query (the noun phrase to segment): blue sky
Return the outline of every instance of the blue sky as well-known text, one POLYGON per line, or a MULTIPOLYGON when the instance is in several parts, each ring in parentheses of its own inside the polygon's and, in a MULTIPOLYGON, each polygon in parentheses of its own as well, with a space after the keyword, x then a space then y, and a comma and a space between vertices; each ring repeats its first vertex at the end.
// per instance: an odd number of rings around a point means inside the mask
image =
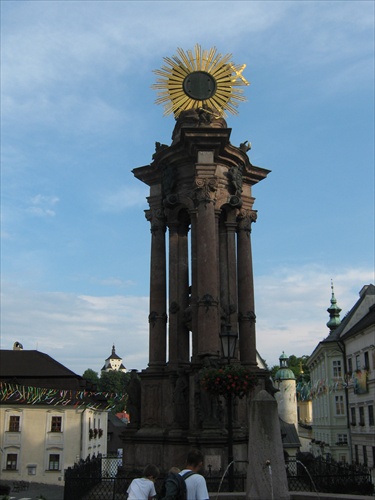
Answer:
POLYGON ((229 116, 227 122, 232 131, 231 141, 235 146, 247 139, 252 143, 250 162, 273 172, 253 190, 258 217, 252 233, 257 323, 257 349, 270 366, 277 364, 281 352, 298 355, 310 354, 318 342, 326 337, 331 277, 342 315, 352 307, 362 286, 374 281, 374 3, 370 1, 127 1, 69 1, 2 1, 1 141, 2 183, 1 255, 2 277, 2 321, 1 348, 10 349, 17 340, 27 349, 40 349, 81 375, 87 367, 99 372, 114 343, 127 368, 145 369, 148 359, 148 314, 150 231, 145 216, 147 187, 134 178, 130 170, 150 163, 156 141, 169 144, 175 118, 163 116, 163 108, 154 104, 156 94, 151 88, 164 56, 174 55, 178 46, 187 51, 198 43, 205 49, 215 46, 222 54, 231 53, 233 62, 247 65, 243 76, 252 83, 244 90, 248 101, 239 106, 239 116, 229 116))

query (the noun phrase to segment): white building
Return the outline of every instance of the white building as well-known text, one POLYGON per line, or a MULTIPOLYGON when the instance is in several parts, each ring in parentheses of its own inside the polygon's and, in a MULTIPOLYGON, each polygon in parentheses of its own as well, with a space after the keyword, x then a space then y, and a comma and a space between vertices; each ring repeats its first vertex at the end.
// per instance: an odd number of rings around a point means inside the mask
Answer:
POLYGON ((340 337, 345 347, 345 356, 348 381, 348 400, 350 427, 350 442, 353 462, 362 464, 374 468, 375 462, 375 433, 374 412, 375 390, 375 288, 372 284, 362 288, 360 292, 360 298, 343 322, 347 319, 340 337))
POLYGON ((105 363, 101 371, 107 372, 112 371, 120 371, 126 373, 127 371, 126 367, 124 366, 122 362, 122 358, 117 355, 115 351, 115 347, 113 344, 112 348, 112 352, 110 356, 105 360, 105 363))
POLYGON ((374 358, 375 340, 375 313, 374 309, 375 289, 374 285, 367 285, 361 289, 359 299, 341 322, 340 311, 332 289, 331 305, 328 309, 331 318, 326 325, 331 329, 328 337, 318 344, 308 360, 312 387, 313 427, 312 451, 314 455, 322 455, 343 462, 355 462, 374 467, 375 452, 373 406, 375 394, 374 358))
POLYGON ((64 470, 79 460, 101 453, 106 455, 107 447, 107 413, 104 409, 108 402, 97 394, 91 393, 86 381, 66 368, 46 354, 36 351, 17 350, 0 350, 1 375, 0 380, 0 440, 2 480, 27 481, 51 484, 62 484, 64 477, 64 470))

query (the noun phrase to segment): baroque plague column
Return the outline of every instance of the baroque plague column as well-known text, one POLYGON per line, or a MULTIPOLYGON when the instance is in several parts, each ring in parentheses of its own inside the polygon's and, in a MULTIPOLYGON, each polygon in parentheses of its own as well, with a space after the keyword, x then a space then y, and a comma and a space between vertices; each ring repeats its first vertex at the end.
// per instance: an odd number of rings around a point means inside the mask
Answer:
MULTIPOLYGON (((206 71, 211 53, 201 52, 197 45, 195 56, 197 68, 188 67, 181 82, 183 91, 192 101, 190 108, 174 109, 176 120, 171 146, 157 144, 152 164, 133 169, 134 176, 149 186, 148 209, 145 213, 151 227, 150 307, 149 318, 149 365, 140 374, 140 401, 129 401, 130 423, 124 434, 125 468, 134 469, 152 461, 166 471, 173 465, 183 465, 186 453, 191 446, 198 446, 220 469, 225 463, 226 424, 221 401, 205 393, 200 386, 200 371, 205 367, 220 367, 223 362, 220 335, 229 331, 239 339, 234 361, 253 370, 262 378, 266 374, 257 368, 256 351, 253 273, 250 235, 252 222, 257 219, 253 207, 252 186, 266 177, 270 171, 251 165, 245 143, 236 148, 230 142, 230 129, 210 98, 219 94, 220 86, 213 73, 206 71), (130 403, 139 407, 133 420, 130 403)), ((246 459, 247 441, 247 399, 239 401, 234 410, 234 447, 237 458, 246 459)), ((226 75, 226 86, 231 89, 240 72, 225 60, 221 67, 226 75)), ((172 64, 168 81, 180 83, 174 72, 179 70, 183 61, 176 69, 172 64)))

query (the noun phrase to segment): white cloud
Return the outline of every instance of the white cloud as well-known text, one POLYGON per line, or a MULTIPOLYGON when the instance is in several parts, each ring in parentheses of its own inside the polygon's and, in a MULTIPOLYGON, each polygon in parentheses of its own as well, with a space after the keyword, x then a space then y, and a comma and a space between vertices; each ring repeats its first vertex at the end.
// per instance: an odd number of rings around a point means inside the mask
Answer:
POLYGON ((59 202, 59 198, 56 196, 47 196, 39 194, 35 196, 30 200, 31 205, 26 208, 26 210, 29 214, 40 217, 54 217, 56 214, 55 210, 51 209, 59 202))
POLYGON ((136 206, 145 207, 145 200, 149 193, 149 187, 140 185, 137 187, 121 186, 117 188, 113 188, 111 191, 103 192, 98 194, 96 200, 99 204, 100 208, 103 212, 118 213, 130 207, 136 206))
POLYGON ((329 269, 313 264, 309 264, 299 268, 297 266, 274 269, 271 273, 258 276, 255 280, 255 291, 257 322, 257 349, 270 366, 277 364, 280 354, 284 351, 289 355, 310 355, 318 343, 329 335, 329 331, 326 325, 329 318, 327 309, 330 305, 331 291, 331 279, 333 279, 335 295, 339 306, 342 310, 341 319, 359 298, 359 292, 363 285, 374 282, 374 269, 353 268, 349 269, 329 269))
POLYGON ((2 287, 2 328, 1 349, 11 349, 15 341, 20 341, 26 349, 37 349, 50 355, 69 368, 81 375, 88 366, 96 371, 100 370, 114 343, 128 368, 143 368, 147 366, 148 358, 148 298, 119 296, 105 297, 97 297, 56 292, 39 292, 4 283, 2 287), (137 361, 137 366, 128 364, 137 361))
MULTIPOLYGON (((127 367, 141 369, 146 368, 148 361, 148 297, 139 297, 119 295, 103 297, 87 295, 79 295, 56 292, 38 292, 5 283, 2 288, 2 349, 11 349, 15 341, 21 342, 25 349, 37 349, 50 355, 80 375, 87 367, 99 371, 113 344, 127 367)), ((299 356, 312 353, 316 345, 328 335, 327 323, 331 295, 330 278, 334 278, 335 294, 343 316, 354 304, 358 298, 358 293, 362 286, 373 281, 373 270, 351 268, 332 276, 326 269, 313 265, 298 268, 288 268, 276 269, 268 275, 259 276, 256 281, 257 349, 270 366, 277 364, 281 351, 299 356)))

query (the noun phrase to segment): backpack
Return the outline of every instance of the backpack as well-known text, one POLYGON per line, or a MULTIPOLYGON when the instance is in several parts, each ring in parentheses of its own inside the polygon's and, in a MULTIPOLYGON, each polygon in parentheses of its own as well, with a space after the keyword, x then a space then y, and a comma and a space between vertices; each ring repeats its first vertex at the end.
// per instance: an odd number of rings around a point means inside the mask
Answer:
POLYGON ((177 473, 168 473, 168 474, 163 484, 160 494, 160 500, 187 500, 187 492, 185 480, 196 472, 190 471, 181 476, 181 475, 177 473))

